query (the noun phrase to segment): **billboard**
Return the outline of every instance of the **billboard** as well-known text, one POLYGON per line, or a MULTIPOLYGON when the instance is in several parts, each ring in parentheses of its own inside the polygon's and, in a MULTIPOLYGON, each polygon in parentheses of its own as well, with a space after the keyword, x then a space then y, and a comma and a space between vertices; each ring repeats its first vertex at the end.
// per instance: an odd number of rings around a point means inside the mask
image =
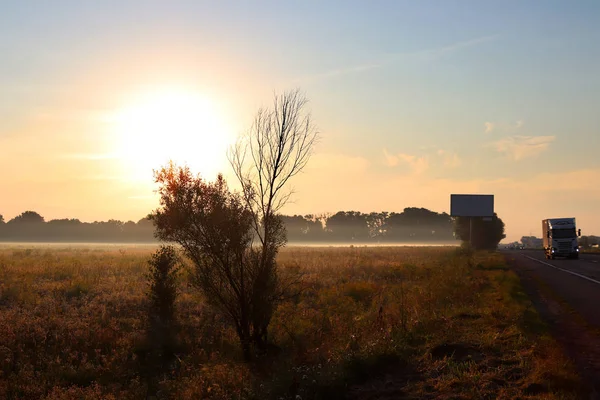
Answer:
POLYGON ((492 217, 494 213, 494 195, 476 194, 451 194, 451 210, 450 215, 454 217, 492 217))

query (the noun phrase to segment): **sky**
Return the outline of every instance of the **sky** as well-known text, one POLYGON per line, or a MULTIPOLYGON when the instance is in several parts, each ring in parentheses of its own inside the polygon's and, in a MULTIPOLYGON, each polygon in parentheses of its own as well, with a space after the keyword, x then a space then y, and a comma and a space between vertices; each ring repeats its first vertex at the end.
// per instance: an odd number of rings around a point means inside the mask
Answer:
POLYGON ((248 129, 258 108, 270 105, 274 93, 298 87, 305 93, 321 138, 305 171, 291 182, 296 194, 284 213, 317 214, 340 211, 401 211, 406 207, 423 207, 449 213, 451 193, 495 194, 495 210, 506 224, 507 240, 517 240, 524 235, 540 235, 542 218, 576 217, 583 234, 600 234, 600 131, 600 3, 596 1, 330 1, 117 1, 87 2, 64 0, 53 1, 0 2, 0 212, 7 220, 26 210, 35 210, 47 218, 78 218, 84 221, 115 219, 138 221, 158 205, 151 172, 172 157, 211 179, 218 171, 233 179, 225 154, 237 135, 248 129))

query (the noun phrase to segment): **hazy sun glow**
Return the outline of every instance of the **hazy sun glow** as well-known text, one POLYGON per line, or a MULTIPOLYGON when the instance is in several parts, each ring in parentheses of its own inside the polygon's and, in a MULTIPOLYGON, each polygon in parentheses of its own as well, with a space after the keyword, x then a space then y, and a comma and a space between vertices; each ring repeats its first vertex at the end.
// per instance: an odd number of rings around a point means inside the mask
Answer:
POLYGON ((168 89, 155 91, 137 96, 132 102, 117 113, 115 119, 115 131, 117 138, 117 155, 123 162, 126 174, 133 179, 147 180, 152 178, 152 170, 159 168, 171 160, 179 164, 187 164, 194 172, 198 172, 211 179, 226 167, 226 150, 232 139, 232 134, 223 115, 213 102, 199 94, 186 90, 168 89))

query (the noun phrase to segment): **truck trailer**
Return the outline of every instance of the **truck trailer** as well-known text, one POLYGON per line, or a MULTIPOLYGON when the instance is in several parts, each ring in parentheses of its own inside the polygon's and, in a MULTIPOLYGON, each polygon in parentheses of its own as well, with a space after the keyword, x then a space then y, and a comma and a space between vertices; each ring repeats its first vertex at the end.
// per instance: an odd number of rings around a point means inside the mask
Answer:
POLYGON ((579 253, 578 236, 581 236, 581 230, 576 230, 576 218, 552 218, 542 220, 542 232, 544 252, 547 259, 553 259, 556 257, 565 257, 575 259, 579 258, 579 253))

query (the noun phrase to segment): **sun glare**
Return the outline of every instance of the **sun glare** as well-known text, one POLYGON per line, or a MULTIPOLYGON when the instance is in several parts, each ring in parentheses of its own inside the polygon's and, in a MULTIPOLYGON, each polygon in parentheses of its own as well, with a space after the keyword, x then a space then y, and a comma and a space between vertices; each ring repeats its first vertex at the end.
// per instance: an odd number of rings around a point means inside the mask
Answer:
POLYGON ((179 164, 187 164, 192 170, 212 179, 215 175, 226 167, 226 150, 232 139, 232 134, 222 113, 209 99, 190 91, 170 89, 152 92, 140 96, 119 112, 116 117, 117 152, 119 157, 123 162, 128 175, 133 179, 147 180, 152 178, 152 170, 159 168, 171 160, 179 164))

